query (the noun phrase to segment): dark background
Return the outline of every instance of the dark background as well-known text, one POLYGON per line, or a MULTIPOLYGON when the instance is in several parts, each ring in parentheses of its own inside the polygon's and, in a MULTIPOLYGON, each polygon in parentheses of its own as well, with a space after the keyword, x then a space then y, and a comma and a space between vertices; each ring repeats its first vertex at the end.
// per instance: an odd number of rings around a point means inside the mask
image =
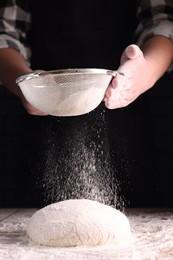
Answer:
MULTIPOLYGON (((161 78, 154 87, 126 108, 120 109, 117 115, 112 111, 108 111, 108 124, 109 128, 108 132, 112 138, 111 145, 114 156, 114 162, 121 188, 122 195, 127 203, 126 206, 137 207, 173 207, 173 187, 172 183, 173 179, 173 90, 172 86, 173 80, 173 72, 161 78)), ((42 155, 40 144, 40 136, 42 130, 47 123, 51 119, 28 115, 22 106, 19 99, 14 96, 1 86, 0 89, 0 207, 37 207, 42 206, 42 198, 43 188, 38 179, 39 171, 36 166, 42 155)))

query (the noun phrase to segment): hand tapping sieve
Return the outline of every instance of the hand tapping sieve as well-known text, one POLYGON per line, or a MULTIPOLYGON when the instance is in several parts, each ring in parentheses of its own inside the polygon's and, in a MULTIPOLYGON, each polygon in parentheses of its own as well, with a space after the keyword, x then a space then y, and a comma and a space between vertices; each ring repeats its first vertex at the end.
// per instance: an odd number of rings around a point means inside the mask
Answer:
POLYGON ((31 105, 37 109, 50 115, 57 116, 75 116, 85 114, 93 110, 100 104, 103 99, 105 95, 106 90, 110 83, 113 78, 118 72, 104 69, 65 69, 63 70, 57 70, 42 72, 35 72, 27 74, 17 78, 16 82, 23 94, 26 99, 31 105))

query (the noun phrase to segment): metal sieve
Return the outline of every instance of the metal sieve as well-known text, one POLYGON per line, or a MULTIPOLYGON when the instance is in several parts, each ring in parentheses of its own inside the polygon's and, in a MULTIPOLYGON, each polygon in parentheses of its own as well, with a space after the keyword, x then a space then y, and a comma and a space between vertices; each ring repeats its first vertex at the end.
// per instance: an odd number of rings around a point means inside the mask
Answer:
POLYGON ((111 81, 114 76, 116 76, 117 72, 109 70, 101 69, 67 69, 63 70, 57 70, 42 72, 35 72, 21 76, 16 81, 22 92, 27 101, 34 107, 41 111, 54 116, 73 116, 85 114, 91 111, 97 107, 101 102, 105 96, 105 92, 111 81))

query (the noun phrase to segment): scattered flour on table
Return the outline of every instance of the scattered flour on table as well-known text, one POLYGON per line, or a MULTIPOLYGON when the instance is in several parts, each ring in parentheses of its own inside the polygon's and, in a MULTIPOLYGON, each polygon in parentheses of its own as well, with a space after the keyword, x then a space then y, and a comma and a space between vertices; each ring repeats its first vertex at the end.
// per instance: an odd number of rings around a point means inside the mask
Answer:
POLYGON ((67 200, 51 204, 35 212, 29 221, 26 230, 29 237, 33 242, 40 245, 60 247, 89 246, 124 244, 125 245, 129 243, 131 239, 131 231, 128 219, 122 212, 114 208, 95 201, 84 199, 75 199, 73 200, 67 200))

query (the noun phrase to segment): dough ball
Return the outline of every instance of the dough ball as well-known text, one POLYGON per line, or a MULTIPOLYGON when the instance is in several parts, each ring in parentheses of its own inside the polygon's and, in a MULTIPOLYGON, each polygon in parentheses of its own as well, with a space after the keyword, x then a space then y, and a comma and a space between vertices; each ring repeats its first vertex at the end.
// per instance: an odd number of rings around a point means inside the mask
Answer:
POLYGON ((86 246, 94 246, 108 244, 120 244, 128 242, 130 239, 131 231, 129 222, 126 216, 121 212, 110 206, 105 205, 95 201, 83 199, 78 199, 74 200, 67 200, 51 204, 35 212, 29 221, 26 230, 29 237, 34 243, 41 245, 63 247, 86 246))

